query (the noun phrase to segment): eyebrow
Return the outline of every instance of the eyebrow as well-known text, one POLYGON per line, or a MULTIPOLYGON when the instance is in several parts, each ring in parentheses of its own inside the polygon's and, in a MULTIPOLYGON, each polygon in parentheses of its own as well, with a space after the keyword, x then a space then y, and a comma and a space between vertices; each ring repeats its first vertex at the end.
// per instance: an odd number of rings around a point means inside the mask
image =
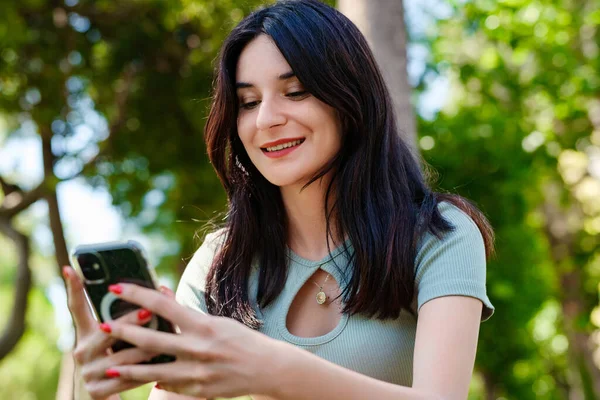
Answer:
MULTIPOLYGON (((287 80, 296 76, 296 74, 292 71, 290 71, 285 73, 278 76, 278 80, 287 80)), ((236 86, 235 84, 236 89, 249 88, 254 87, 254 85, 250 83, 246 82, 236 82, 236 86)))

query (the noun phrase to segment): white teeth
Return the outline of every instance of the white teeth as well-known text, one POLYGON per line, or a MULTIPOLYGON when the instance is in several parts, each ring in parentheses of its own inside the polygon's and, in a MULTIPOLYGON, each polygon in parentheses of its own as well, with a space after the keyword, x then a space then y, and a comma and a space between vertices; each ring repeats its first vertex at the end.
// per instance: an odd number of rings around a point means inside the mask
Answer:
POLYGON ((284 149, 287 148, 295 146, 303 142, 303 140, 296 140, 291 142, 280 144, 276 146, 266 148, 267 153, 268 152, 279 151, 284 149))

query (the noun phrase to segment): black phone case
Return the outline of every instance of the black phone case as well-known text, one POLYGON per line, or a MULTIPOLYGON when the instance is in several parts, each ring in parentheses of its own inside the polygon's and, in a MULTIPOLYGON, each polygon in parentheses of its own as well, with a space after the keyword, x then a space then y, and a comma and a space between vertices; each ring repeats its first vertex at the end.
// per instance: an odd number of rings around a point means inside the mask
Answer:
MULTIPOLYGON (((73 253, 72 257, 79 267, 79 271, 89 299, 93 306, 97 318, 102 322, 113 320, 134 310, 140 309, 138 305, 132 304, 116 298, 107 288, 111 285, 121 283, 131 283, 150 288, 156 289, 153 279, 140 246, 132 241, 124 243, 107 243, 78 246, 73 253), (89 254, 100 255, 105 273, 108 275, 103 282, 95 281, 88 282, 85 278, 83 272, 90 260, 89 254)), ((144 326, 173 334, 175 330, 171 322, 155 314, 152 320, 144 326)), ((176 359, 173 355, 161 354, 142 364, 171 362, 176 359)), ((133 347, 130 343, 123 341, 118 341, 111 347, 114 352, 133 347)))

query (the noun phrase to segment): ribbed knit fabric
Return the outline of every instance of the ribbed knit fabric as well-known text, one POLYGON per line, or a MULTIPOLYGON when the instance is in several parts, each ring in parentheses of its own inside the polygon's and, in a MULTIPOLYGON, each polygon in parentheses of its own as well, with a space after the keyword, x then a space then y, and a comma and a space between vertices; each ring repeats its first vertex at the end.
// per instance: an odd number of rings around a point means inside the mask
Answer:
MULTIPOLYGON (((254 308, 264 323, 261 332, 271 337, 291 343, 339 365, 380 380, 405 386, 412 386, 413 354, 414 350, 417 319, 404 309, 398 319, 384 321, 343 314, 337 327, 323 336, 307 338, 292 335, 286 327, 286 318, 290 305, 303 284, 320 268, 329 273, 343 285, 349 275, 348 256, 341 245, 321 261, 312 261, 302 258, 288 249, 289 267, 288 277, 283 291, 274 302, 264 309, 259 309, 256 304, 257 280, 257 266, 251 275, 249 291, 254 308)), ((445 234, 441 241, 431 234, 425 234, 419 243, 415 266, 416 270, 416 295, 412 305, 417 314, 422 305, 433 298, 451 295, 469 296, 480 299, 483 304, 482 321, 488 319, 495 311, 486 294, 486 261, 482 236, 473 221, 463 212, 449 203, 440 203, 439 209, 444 217, 455 226, 455 230, 445 234)), ((176 295, 180 303, 202 312, 207 312, 204 297, 205 278, 219 243, 219 234, 209 234, 188 265, 181 279, 176 295)), ((352 253, 351 243, 347 242, 348 247, 352 253)))

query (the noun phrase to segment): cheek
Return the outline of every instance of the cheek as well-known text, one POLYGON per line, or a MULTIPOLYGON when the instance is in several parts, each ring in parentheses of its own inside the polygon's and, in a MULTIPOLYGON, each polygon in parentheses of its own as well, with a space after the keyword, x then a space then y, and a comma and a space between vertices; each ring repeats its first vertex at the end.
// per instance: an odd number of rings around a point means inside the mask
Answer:
POLYGON ((342 140, 342 134, 341 125, 338 120, 336 115, 326 114, 322 120, 327 129, 326 139, 328 146, 332 151, 336 152, 340 149, 342 140))
POLYGON ((238 118, 237 125, 237 129, 239 138, 248 152, 248 146, 251 144, 252 136, 251 122, 247 116, 243 116, 238 118))
POLYGON ((305 113, 305 115, 312 115, 312 129, 317 132, 321 132, 322 136, 318 140, 331 151, 335 151, 341 147, 342 135, 341 122, 337 111, 332 107, 315 99, 315 103, 311 105, 310 113, 305 113))

